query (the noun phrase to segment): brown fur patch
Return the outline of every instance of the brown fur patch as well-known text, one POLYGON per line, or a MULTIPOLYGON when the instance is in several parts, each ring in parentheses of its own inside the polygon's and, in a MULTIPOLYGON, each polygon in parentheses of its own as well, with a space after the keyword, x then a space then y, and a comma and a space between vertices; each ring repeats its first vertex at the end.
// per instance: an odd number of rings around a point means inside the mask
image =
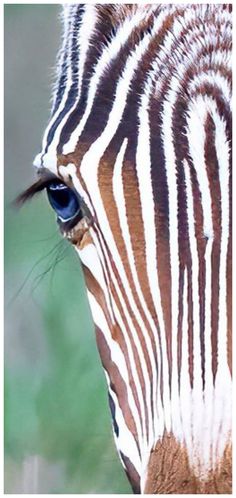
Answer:
POLYGON ((157 443, 151 454, 149 465, 148 474, 145 489, 146 494, 232 494, 232 465, 231 461, 232 451, 231 447, 226 447, 223 457, 216 471, 209 473, 207 480, 201 480, 195 476, 193 471, 190 466, 186 449, 182 447, 175 439, 173 435, 169 434, 165 434, 162 440, 157 443))

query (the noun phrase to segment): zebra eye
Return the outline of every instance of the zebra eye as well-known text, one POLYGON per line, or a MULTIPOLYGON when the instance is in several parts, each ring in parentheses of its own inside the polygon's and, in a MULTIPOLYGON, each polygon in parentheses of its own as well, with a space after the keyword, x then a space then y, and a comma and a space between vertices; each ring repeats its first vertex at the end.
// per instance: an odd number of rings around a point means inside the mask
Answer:
POLYGON ((74 191, 65 185, 65 184, 53 181, 47 186, 47 193, 49 201, 52 207, 55 211, 60 221, 64 222, 64 223, 73 219, 79 214, 81 208, 79 200, 77 196, 74 191))

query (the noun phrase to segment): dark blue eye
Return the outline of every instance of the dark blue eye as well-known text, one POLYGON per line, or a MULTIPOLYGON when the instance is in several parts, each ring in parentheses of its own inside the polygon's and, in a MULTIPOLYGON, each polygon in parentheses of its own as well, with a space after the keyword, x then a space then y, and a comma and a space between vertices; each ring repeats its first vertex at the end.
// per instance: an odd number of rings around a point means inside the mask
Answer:
POLYGON ((76 217, 79 213, 81 208, 79 200, 77 196, 74 191, 62 183, 56 182, 51 182, 47 187, 47 192, 49 201, 52 207, 56 212, 58 217, 62 222, 66 222, 71 220, 76 217))

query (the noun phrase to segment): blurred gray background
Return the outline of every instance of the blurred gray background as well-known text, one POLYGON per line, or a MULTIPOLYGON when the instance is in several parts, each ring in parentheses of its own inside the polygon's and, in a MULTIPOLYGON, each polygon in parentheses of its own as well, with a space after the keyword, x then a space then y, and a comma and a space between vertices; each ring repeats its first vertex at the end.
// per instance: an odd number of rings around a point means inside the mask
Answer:
POLYGON ((61 239, 55 221, 55 216, 49 206, 44 193, 18 211, 11 206, 12 200, 35 179, 31 161, 40 150, 42 134, 49 118, 51 86, 56 55, 60 42, 61 27, 58 16, 61 8, 55 5, 11 4, 5 7, 5 306, 5 493, 127 493, 131 492, 114 447, 104 376, 96 348, 93 326, 88 307, 79 259, 67 242, 61 239))

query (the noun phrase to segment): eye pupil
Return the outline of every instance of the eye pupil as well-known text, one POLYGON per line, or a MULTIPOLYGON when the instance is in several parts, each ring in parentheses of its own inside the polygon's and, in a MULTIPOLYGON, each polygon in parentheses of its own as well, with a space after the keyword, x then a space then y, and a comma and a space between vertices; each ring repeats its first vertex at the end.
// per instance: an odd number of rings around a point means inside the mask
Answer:
POLYGON ((70 193, 65 188, 57 189, 51 189, 50 187, 50 194, 53 198, 54 202, 55 205, 56 203, 62 208, 67 206, 70 200, 70 193))
POLYGON ((60 221, 65 222, 71 220, 79 214, 80 210, 80 203, 78 197, 73 190, 66 186, 65 184, 57 182, 51 182, 47 189, 48 198, 50 203, 52 207, 56 212, 60 221))

